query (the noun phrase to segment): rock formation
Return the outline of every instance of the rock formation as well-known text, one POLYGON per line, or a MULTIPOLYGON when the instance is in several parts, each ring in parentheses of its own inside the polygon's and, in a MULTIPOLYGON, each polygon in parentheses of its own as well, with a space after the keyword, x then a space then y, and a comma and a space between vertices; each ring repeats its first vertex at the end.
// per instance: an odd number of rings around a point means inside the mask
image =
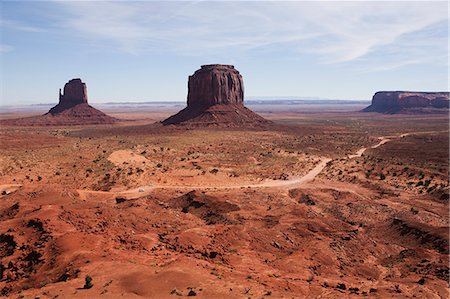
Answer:
POLYGON ((75 106, 83 103, 87 104, 87 93, 86 84, 82 82, 80 78, 76 78, 71 80, 65 84, 64 89, 64 94, 61 94, 61 88, 59 91, 59 103, 51 109, 50 109, 49 113, 54 115, 59 113, 65 110, 75 106))
POLYGON ((33 126, 37 126, 60 125, 60 126, 71 125, 102 124, 111 124, 118 120, 90 106, 87 101, 87 93, 86 84, 81 81, 80 78, 70 80, 66 85, 65 83, 63 95, 59 90, 59 103, 51 109, 45 115, 15 119, 10 119, 2 121, 0 123, 4 125, 33 126))
POLYGON ((188 87, 188 98, 187 103, 188 107, 207 107, 218 104, 243 104, 244 92, 243 79, 239 72, 231 65, 204 65, 191 76, 189 76, 188 87))
POLYGON ((244 89, 242 75, 231 65, 211 64, 213 65, 204 65, 191 76, 189 76, 188 87, 187 107, 176 114, 163 121, 163 125, 177 124, 195 126, 221 126, 228 127, 251 126, 261 126, 271 123, 245 107, 243 103, 244 99, 244 89))
POLYGON ((363 110, 365 112, 378 112, 390 114, 399 113, 420 113, 447 112, 449 107, 450 97, 448 92, 421 92, 399 91, 382 91, 376 93, 373 97, 372 104, 363 110))

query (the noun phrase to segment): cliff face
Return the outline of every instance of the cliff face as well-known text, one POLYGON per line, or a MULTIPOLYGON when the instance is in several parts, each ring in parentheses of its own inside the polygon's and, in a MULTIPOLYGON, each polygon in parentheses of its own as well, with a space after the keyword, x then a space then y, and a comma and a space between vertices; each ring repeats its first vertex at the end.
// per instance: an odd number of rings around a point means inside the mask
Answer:
POLYGON ((211 65, 204 65, 191 76, 189 76, 188 85, 188 92, 187 107, 176 114, 163 121, 162 124, 167 125, 173 124, 200 127, 247 127, 245 126, 255 127, 264 126, 271 123, 244 106, 244 89, 242 75, 231 65, 227 65, 213 64, 211 65))
POLYGON ((59 103, 48 112, 51 114, 57 114, 62 112, 70 108, 83 103, 87 104, 87 93, 86 84, 82 82, 80 78, 76 78, 71 80, 65 84, 64 88, 64 92, 62 95, 60 89, 59 99, 59 103))
POLYGON ((383 91, 375 93, 373 97, 372 104, 363 110, 366 112, 378 112, 391 114, 396 113, 418 112, 427 110, 428 111, 436 111, 439 109, 449 108, 450 97, 448 92, 420 92, 398 91, 383 91))
POLYGON ((70 80, 68 83, 65 84, 64 89, 64 93, 62 96, 60 93, 60 104, 70 104, 74 105, 82 103, 87 103, 87 93, 86 84, 81 81, 82 80, 78 78, 70 80))
POLYGON ((231 65, 226 65, 215 64, 211 65, 204 65, 191 76, 189 76, 188 85, 188 98, 187 103, 188 107, 196 108, 197 107, 207 107, 218 104, 243 104, 244 93, 243 80, 239 72, 231 65))

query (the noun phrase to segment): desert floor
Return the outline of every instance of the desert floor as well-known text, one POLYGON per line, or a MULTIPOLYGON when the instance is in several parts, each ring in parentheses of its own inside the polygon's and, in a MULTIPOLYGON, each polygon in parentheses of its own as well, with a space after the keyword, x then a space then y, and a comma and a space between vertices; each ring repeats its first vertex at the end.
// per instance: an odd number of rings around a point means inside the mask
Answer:
MULTIPOLYGON (((0 127, 0 294, 12 298, 178 298, 192 296, 207 298, 352 298, 368 296, 375 298, 449 298, 449 210, 448 195, 449 119, 447 115, 385 115, 338 110, 260 110, 261 115, 279 124, 276 130, 225 129, 221 128, 195 129, 164 127, 157 123, 177 109, 146 110, 126 108, 104 112, 126 120, 116 125, 81 127, 0 127), (83 288, 87 274, 92 278, 92 288, 83 288)), ((33 113, 9 111, 3 118, 33 113)))

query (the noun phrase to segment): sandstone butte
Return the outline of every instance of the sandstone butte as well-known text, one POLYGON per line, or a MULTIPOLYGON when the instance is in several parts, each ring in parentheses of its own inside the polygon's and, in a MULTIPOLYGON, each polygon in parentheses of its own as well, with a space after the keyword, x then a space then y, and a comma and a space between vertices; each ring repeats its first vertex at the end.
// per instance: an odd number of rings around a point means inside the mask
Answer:
POLYGON ((111 124, 118 120, 88 105, 88 101, 86 84, 78 78, 71 80, 65 84, 63 94, 59 90, 59 103, 50 109, 46 114, 37 116, 15 119, 9 119, 1 121, 1 124, 6 125, 31 126, 41 126, 58 125, 58 126, 71 125, 111 124))
POLYGON ((374 94, 372 100, 372 104, 363 110, 365 112, 378 112, 390 114, 401 113, 448 113, 448 111, 450 100, 449 92, 422 92, 400 91, 381 91, 374 94))
POLYGON ((212 64, 210 65, 204 65, 192 75, 188 78, 188 86, 187 107, 176 114, 161 122, 164 125, 172 125, 170 124, 193 126, 238 127, 263 127, 272 123, 244 106, 244 88, 243 79, 240 73, 232 65, 212 64))
POLYGON ((77 78, 71 80, 65 84, 64 88, 64 92, 65 93, 61 94, 61 88, 59 94, 59 102, 57 105, 50 109, 49 113, 53 115, 60 113, 66 110, 76 106, 80 104, 87 104, 88 102, 87 91, 86 84, 81 81, 81 79, 77 78))

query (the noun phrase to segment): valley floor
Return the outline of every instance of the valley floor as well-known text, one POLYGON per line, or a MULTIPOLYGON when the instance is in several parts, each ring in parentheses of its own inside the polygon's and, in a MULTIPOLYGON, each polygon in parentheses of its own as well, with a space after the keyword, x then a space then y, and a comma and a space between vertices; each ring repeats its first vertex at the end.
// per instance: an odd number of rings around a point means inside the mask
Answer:
POLYGON ((448 115, 383 115, 354 112, 291 112, 260 113, 286 128, 277 130, 254 130, 218 129, 190 130, 165 127, 143 121, 93 127, 1 127, 0 132, 0 293, 11 298, 177 298, 191 296, 202 298, 353 298, 366 296, 376 298, 449 298, 449 275, 448 254, 449 247, 448 164, 449 148, 448 115), (86 275, 92 278, 92 288, 84 288, 86 275))

